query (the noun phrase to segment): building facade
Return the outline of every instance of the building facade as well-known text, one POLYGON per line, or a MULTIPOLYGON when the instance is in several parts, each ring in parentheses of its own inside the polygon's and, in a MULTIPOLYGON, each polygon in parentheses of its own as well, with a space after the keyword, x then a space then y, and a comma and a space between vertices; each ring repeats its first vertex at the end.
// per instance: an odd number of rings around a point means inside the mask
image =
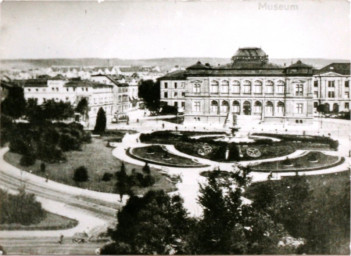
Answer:
POLYGON ((32 79, 23 81, 23 83, 25 100, 32 99, 36 100, 39 105, 44 103, 49 100, 69 102, 75 107, 81 99, 86 98, 88 102, 89 110, 87 124, 94 124, 99 108, 103 108, 106 114, 107 120, 110 121, 113 116, 113 86, 86 80, 74 79, 76 80, 68 80, 57 77, 58 78, 44 79, 32 79))
POLYGON ((317 115, 317 108, 320 104, 324 106, 323 112, 333 112, 350 111, 351 98, 350 81, 350 63, 332 63, 315 72, 313 79, 314 111, 317 115))
POLYGON ((197 122, 233 124, 235 120, 254 120, 266 122, 304 124, 311 123, 313 116, 313 103, 312 84, 313 68, 299 61, 288 67, 282 67, 268 63, 268 57, 261 48, 240 48, 232 59, 232 63, 217 67, 212 67, 208 64, 203 64, 199 62, 185 70, 169 74, 161 78, 161 100, 174 105, 175 100, 172 96, 178 89, 171 86, 175 83, 184 83, 184 94, 176 101, 185 101, 184 117, 186 122, 197 122))

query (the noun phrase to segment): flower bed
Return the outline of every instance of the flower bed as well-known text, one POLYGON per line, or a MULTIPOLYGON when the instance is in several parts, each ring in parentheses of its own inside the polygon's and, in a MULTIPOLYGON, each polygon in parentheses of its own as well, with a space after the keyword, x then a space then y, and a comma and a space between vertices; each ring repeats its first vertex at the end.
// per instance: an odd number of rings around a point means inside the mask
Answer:
POLYGON ((342 156, 342 158, 335 156, 327 155, 320 152, 316 152, 314 151, 300 157, 295 158, 291 159, 286 159, 278 161, 269 162, 261 163, 257 165, 251 167, 252 171, 259 172, 287 172, 306 171, 310 171, 330 168, 342 164, 345 160, 342 156))
POLYGON ((127 153, 130 157, 147 162, 166 166, 175 167, 193 168, 194 167, 205 167, 209 165, 204 165, 196 162, 191 159, 175 155, 170 153, 165 149, 161 146, 157 145, 141 147, 127 149, 127 153))

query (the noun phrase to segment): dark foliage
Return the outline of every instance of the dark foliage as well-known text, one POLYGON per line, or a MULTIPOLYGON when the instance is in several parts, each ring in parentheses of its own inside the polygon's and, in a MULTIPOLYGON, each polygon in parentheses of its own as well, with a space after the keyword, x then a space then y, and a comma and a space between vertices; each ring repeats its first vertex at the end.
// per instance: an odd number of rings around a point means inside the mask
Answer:
POLYGON ((115 230, 109 230, 109 233, 114 242, 102 248, 102 254, 168 254, 173 250, 177 251, 178 245, 184 241, 189 229, 191 221, 187 218, 187 214, 182 204, 182 199, 178 196, 170 196, 162 191, 150 191, 141 198, 133 196, 129 199, 125 207, 117 213, 118 224, 115 230))
POLYGON ((105 132, 106 126, 106 115, 104 109, 100 107, 97 114, 96 122, 93 133, 94 132, 96 134, 101 134, 105 132))
POLYGON ((142 167, 142 171, 146 174, 149 175, 151 170, 150 169, 150 168, 147 162, 146 162, 143 168, 142 167))
POLYGON ((69 102, 62 102, 64 101, 57 102, 53 100, 48 100, 44 103, 42 105, 38 105, 36 101, 32 99, 29 99, 27 103, 26 114, 30 122, 35 123, 42 123, 49 120, 65 120, 69 118, 73 117, 74 113, 72 106, 69 102))
POLYGON ((44 173, 46 172, 46 166, 44 162, 43 161, 40 165, 40 171, 44 173))
POLYGON ((113 174, 106 172, 103 174, 102 181, 107 182, 111 180, 113 176, 113 174))
POLYGON ((41 204, 35 200, 35 196, 32 194, 27 194, 24 190, 20 190, 19 194, 17 195, 8 194, 8 193, 0 189, 0 213, 1 211, 0 218, 0 224, 9 224, 16 223, 24 225, 27 225, 39 223, 46 215, 45 211, 42 209, 41 204))
POLYGON ((158 111, 160 106, 160 83, 159 81, 155 82, 152 80, 145 80, 144 82, 143 80, 139 86, 138 93, 138 97, 142 99, 145 103, 147 108, 151 111, 158 111))
POLYGON ((306 243, 298 249, 298 253, 315 254, 349 254, 350 228, 350 182, 348 179, 348 172, 336 175, 332 174, 329 175, 309 178, 302 176, 296 176, 287 178, 280 181, 268 181, 254 184, 247 192, 247 196, 254 201, 253 206, 269 214, 275 222, 282 223, 291 236, 306 238, 306 243))
POLYGON ((160 113, 162 115, 175 115, 179 112, 178 111, 177 107, 173 106, 165 105, 162 108, 162 109, 160 113))
POLYGON ((20 160, 20 165, 25 166, 30 166, 34 164, 36 160, 35 156, 31 154, 25 154, 27 155, 22 155, 21 159, 20 160))
POLYGON ((89 177, 88 178, 88 173, 86 168, 87 167, 81 166, 76 169, 75 169, 74 173, 73 180, 78 183, 80 182, 84 182, 88 181, 89 177))
POLYGON ((66 159, 65 158, 63 151, 76 150, 80 150, 82 142, 83 143, 91 141, 90 133, 85 132, 80 124, 72 123, 71 124, 46 122, 45 125, 40 125, 29 123, 21 123, 13 124, 12 129, 8 132, 10 133, 9 140, 10 144, 9 146, 11 151, 17 153, 24 155, 32 155, 41 160, 49 162, 55 162, 66 159))
POLYGON ((16 119, 24 115, 26 106, 26 101, 25 101, 23 88, 15 86, 13 87, 8 88, 8 94, 6 98, 1 102, 1 113, 5 115, 9 116, 15 119, 16 119))

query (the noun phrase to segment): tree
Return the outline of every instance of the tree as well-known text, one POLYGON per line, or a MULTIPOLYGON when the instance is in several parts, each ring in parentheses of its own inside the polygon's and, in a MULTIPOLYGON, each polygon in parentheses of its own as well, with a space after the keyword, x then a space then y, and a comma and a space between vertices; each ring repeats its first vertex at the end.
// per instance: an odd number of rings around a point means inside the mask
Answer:
POLYGON ((14 87, 8 87, 8 94, 6 98, 1 102, 1 110, 2 114, 4 114, 16 119, 20 117, 25 114, 26 105, 26 101, 25 101, 23 88, 16 86, 12 86, 14 87))
POLYGON ((143 168, 142 169, 142 170, 145 174, 149 175, 151 171, 149 166, 147 162, 146 162, 143 168))
POLYGON ((138 93, 138 97, 143 99, 145 103, 147 108, 151 111, 158 111, 160 106, 160 81, 155 82, 152 80, 146 80, 144 81, 142 80, 139 86, 138 93))
POLYGON ((183 206, 183 201, 178 195, 170 196, 163 191, 150 191, 140 198, 135 196, 131 197, 123 208, 117 215, 118 224, 115 229, 108 232, 114 242, 106 246, 101 250, 102 254, 160 254, 183 253, 180 249, 182 244, 186 239, 192 221, 187 217, 187 213, 183 206))
POLYGON ((46 166, 44 162, 41 162, 40 169, 41 172, 45 173, 46 169, 46 166))
POLYGON ((88 173, 86 167, 82 166, 78 167, 74 172, 74 175, 73 180, 78 183, 80 182, 84 182, 88 181, 89 177, 88 178, 88 173))
POLYGON ((94 133, 100 134, 104 132, 106 128, 106 115, 104 109, 100 107, 97 115, 96 122, 94 130, 94 133))
POLYGON ((128 194, 132 194, 131 184, 130 181, 131 181, 130 177, 128 177, 124 163, 122 162, 121 168, 119 172, 116 173, 117 181, 115 187, 115 192, 120 194, 120 201, 122 201, 124 195, 128 194))
POLYGON ((199 202, 204 211, 203 218, 199 221, 197 235, 194 243, 195 245, 195 253, 200 254, 267 254, 276 252, 278 242, 286 233, 282 225, 274 223, 268 214, 260 211, 251 205, 242 203, 242 192, 247 182, 238 181, 235 175, 219 176, 218 172, 211 172, 208 177, 208 184, 200 186, 200 191, 199 202))
POLYGON ((75 107, 75 111, 81 114, 86 119, 88 114, 89 108, 88 104, 88 100, 86 98, 82 98, 78 103, 76 109, 75 107))

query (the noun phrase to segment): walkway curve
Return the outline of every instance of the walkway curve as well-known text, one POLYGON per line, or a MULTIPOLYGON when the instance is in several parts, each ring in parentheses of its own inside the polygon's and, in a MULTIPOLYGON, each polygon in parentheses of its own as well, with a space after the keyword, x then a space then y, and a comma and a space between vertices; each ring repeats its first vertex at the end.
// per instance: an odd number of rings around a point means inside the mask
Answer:
POLYGON ((66 217, 78 220, 78 226, 68 230, 42 231, 0 231, 0 237, 16 237, 21 236, 25 237, 42 236, 57 236, 62 233, 68 236, 72 235, 76 232, 98 232, 105 231, 106 227, 116 222, 116 211, 126 202, 127 198, 121 203, 119 203, 119 195, 92 191, 71 186, 52 181, 45 182, 45 178, 40 177, 30 173, 21 170, 4 161, 4 155, 9 149, 4 147, 0 151, 0 187, 11 192, 17 191, 19 187, 25 185, 26 191, 35 194, 38 199, 43 203, 43 207, 52 212, 60 214, 65 216, 62 210, 62 206, 66 211, 66 217))

